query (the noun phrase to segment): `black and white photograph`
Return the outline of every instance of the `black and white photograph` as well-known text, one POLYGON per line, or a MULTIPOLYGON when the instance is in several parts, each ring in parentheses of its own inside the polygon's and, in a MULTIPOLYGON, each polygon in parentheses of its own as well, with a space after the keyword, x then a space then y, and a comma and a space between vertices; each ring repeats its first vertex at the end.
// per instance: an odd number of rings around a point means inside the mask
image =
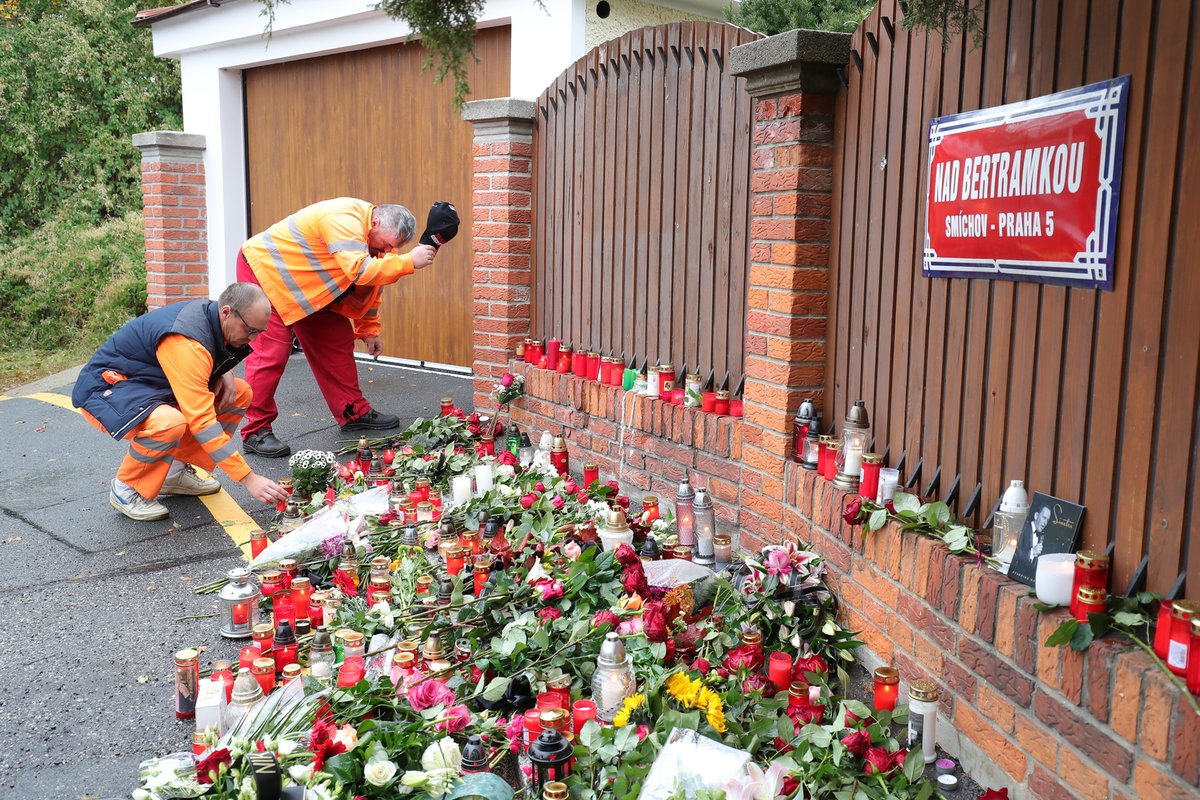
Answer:
POLYGON ((1034 585, 1038 557, 1044 554, 1073 552, 1077 546, 1085 507, 1041 493, 1035 493, 1031 502, 1028 515, 1021 531, 1016 550, 1008 575, 1030 586, 1034 585))

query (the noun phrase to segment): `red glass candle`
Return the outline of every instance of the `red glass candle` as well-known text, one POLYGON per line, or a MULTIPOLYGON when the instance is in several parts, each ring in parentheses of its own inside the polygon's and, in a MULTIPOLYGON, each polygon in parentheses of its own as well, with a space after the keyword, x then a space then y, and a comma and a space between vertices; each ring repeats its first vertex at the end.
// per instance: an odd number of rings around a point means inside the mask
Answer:
POLYGON ((597 380, 599 376, 600 362, 600 357, 598 353, 594 352, 590 352, 586 354, 585 371, 585 377, 589 380, 597 380))
POLYGON ((899 671, 892 667, 880 667, 874 671, 874 709, 882 711, 894 711, 899 696, 899 671))
POLYGON ((610 377, 610 385, 617 387, 623 387, 625 365, 622 358, 614 357, 610 377))
POLYGON ((262 650, 256 646, 245 646, 239 652, 239 669, 250 669, 255 659, 259 658, 262 654, 262 650))
POLYGON ((363 658, 354 656, 345 659, 338 672, 337 681, 338 688, 344 688, 354 686, 365 677, 365 666, 363 658))
POLYGON ((641 520, 643 525, 649 525, 660 518, 659 501, 658 496, 648 495, 643 499, 643 512, 641 520))
POLYGON ((422 494, 419 490, 414 490, 407 495, 408 499, 414 506, 419 503, 424 502, 424 498, 422 494))
POLYGON ((538 365, 545 354, 545 348, 544 341, 539 339, 532 340, 533 351, 528 362, 534 365, 538 365))
POLYGON ((252 630, 252 640, 255 647, 259 650, 259 654, 254 657, 259 657, 264 653, 269 651, 273 642, 274 633, 274 629, 272 625, 268 623, 263 623, 255 626, 252 630))
POLYGON ((1193 617, 1191 624, 1191 636, 1189 648, 1187 675, 1186 683, 1188 690, 1194 694, 1200 695, 1200 617, 1193 617))
POLYGON ((416 595, 429 594, 431 591, 433 577, 426 575, 421 575, 416 580, 416 595))
POLYGON ((524 363, 528 364, 533 363, 533 356, 534 352, 533 341, 531 338, 526 338, 519 353, 524 363))
POLYGON ((473 586, 475 595, 478 596, 482 594, 490 575, 490 558, 485 562, 477 559, 473 567, 473 586))
POLYGON ((178 719, 194 719, 199 689, 199 651, 189 648, 177 652, 174 657, 175 665, 176 713, 178 719))
POLYGON ((817 474, 823 477, 825 472, 825 465, 828 454, 827 444, 830 438, 826 435, 819 435, 817 447, 817 465, 816 470, 817 474))
POLYGON ((1107 590, 1101 587, 1082 586, 1072 599, 1071 607, 1072 613, 1076 620, 1080 622, 1088 622, 1088 613, 1103 613, 1106 609, 1107 590))
POLYGON ((874 502, 878 493, 879 480, 882 467, 882 455, 874 453, 865 453, 862 458, 862 476, 860 486, 860 498, 874 502))
POLYGON ((537 697, 537 710, 544 712, 551 709, 559 708, 563 708, 560 696, 558 692, 549 690, 544 692, 539 693, 537 697))
POLYGON ((560 476, 564 476, 568 474, 569 470, 569 454, 564 443, 561 450, 556 449, 551 451, 550 457, 552 465, 560 476))
POLYGON ((597 464, 589 462, 583 465, 583 488, 589 487, 595 482, 599 480, 599 469, 597 464))
POLYGON ((525 712, 523 717, 524 727, 524 749, 528 749, 529 745, 535 740, 542 730, 541 717, 541 711, 535 708, 525 712))
POLYGON ((788 704, 789 708, 794 708, 808 705, 809 691, 809 684, 805 681, 794 681, 789 684, 788 693, 788 704))
POLYGON ((729 392, 725 390, 717 391, 714 402, 713 412, 719 415, 728 415, 730 408, 730 396, 729 392))
POLYGON ((295 619, 310 619, 309 609, 312 592, 311 580, 306 577, 297 577, 292 584, 292 597, 293 615, 295 619))
POLYGON ((290 592, 292 582, 296 576, 298 571, 298 563, 293 559, 284 559, 279 562, 279 568, 280 572, 282 589, 290 592))
POLYGON ((222 684, 225 692, 226 702, 231 700, 232 691, 234 683, 234 678, 232 670, 232 666, 229 661, 221 660, 213 663, 213 671, 210 676, 211 679, 222 684))
POLYGON ((706 391, 701 394, 701 410, 707 412, 713 412, 715 407, 716 399, 716 392, 706 391))
POLYGON ((294 625, 295 621, 294 604, 290 593, 281 593, 275 594, 273 602, 273 622, 277 626, 286 621, 290 625, 294 625))
POLYGON ((272 651, 277 671, 282 671, 287 665, 298 663, 297 658, 298 644, 294 641, 290 644, 276 644, 272 651))
POLYGON ((251 672, 260 685, 264 695, 269 694, 275 685, 275 660, 270 657, 261 657, 254 660, 251 666, 251 672))
POLYGON ((559 355, 556 372, 560 374, 565 374, 572 371, 573 358, 573 354, 570 346, 562 349, 559 355))
POLYGON ((556 368, 560 360, 560 353, 561 341, 556 338, 549 338, 546 343, 546 349, 545 354, 548 365, 552 368, 556 368))
POLYGON ((262 530, 253 530, 250 535, 250 539, 251 557, 254 558, 261 554, 269 544, 267 533, 262 530))
POLYGON ((768 668, 768 678, 775 684, 779 691, 787 690, 791 683, 792 667, 792 658, 787 652, 774 652, 769 655, 768 668))
POLYGON ((573 374, 577 377, 585 377, 587 369, 587 353, 582 350, 577 350, 572 353, 571 369, 573 374))
POLYGON ((1168 656, 1169 648, 1171 622, 1170 614, 1172 601, 1165 599, 1160 602, 1158 610, 1154 641, 1153 645, 1156 656, 1165 662, 1168 656))
POLYGON ((729 409, 729 414, 736 418, 740 418, 744 416, 744 401, 740 399, 730 400, 729 409))
POLYGON ((831 439, 826 446, 826 455, 825 468, 823 476, 827 481, 831 481, 835 479, 837 472, 837 458, 842 446, 841 440, 831 439))
POLYGON ((1200 601, 1177 600, 1173 603, 1171 611, 1171 621, 1170 638, 1166 662, 1169 669, 1175 674, 1181 676, 1186 676, 1191 638, 1191 622, 1194 617, 1200 616, 1200 601))
POLYGON ((452 575, 458 575, 463 569, 465 565, 466 551, 461 545, 455 544, 452 547, 447 549, 446 562, 447 571, 452 575))
POLYGON ((282 590, 282 578, 281 573, 277 570, 268 570, 261 575, 261 590, 264 597, 269 597, 282 590))
POLYGON ((1087 617, 1086 613, 1081 613, 1078 607, 1080 590, 1085 587, 1101 589, 1107 589, 1109 561, 1106 555, 1101 552, 1093 550, 1083 550, 1078 552, 1074 563, 1073 584, 1070 607, 1071 612, 1077 620, 1086 621, 1087 617))
POLYGON ((453 411, 453 397, 447 396, 440 399, 440 416, 450 416, 453 411))
POLYGON ((489 435, 483 435, 480 439, 477 445, 480 456, 495 456, 495 441, 493 436, 489 435))
POLYGON ((575 702, 572 706, 573 731, 577 737, 587 721, 596 719, 597 715, 597 706, 594 701, 586 699, 582 699, 575 702))

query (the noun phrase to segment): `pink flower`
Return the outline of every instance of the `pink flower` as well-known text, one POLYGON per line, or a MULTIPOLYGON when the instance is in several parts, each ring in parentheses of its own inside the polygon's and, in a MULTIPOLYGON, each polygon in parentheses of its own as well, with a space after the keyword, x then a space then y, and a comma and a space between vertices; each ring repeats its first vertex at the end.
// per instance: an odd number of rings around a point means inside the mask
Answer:
POLYGON ((636 733, 638 737, 639 741, 643 740, 650 734, 650 729, 648 725, 643 723, 638 725, 636 729, 636 733))
POLYGON ((806 673, 829 673, 829 667, 824 658, 816 654, 812 654, 806 657, 797 658, 793 667, 793 680, 807 682, 808 680, 806 673))
POLYGON ((545 493, 546 489, 544 482, 538 481, 535 485, 534 489, 538 492, 545 493))
POLYGON ((621 621, 617 627, 617 633, 622 636, 627 636, 637 634, 643 632, 643 621, 641 617, 631 617, 631 618, 621 621))
POLYGON ((512 384, 514 379, 512 373, 505 373, 500 380, 500 384, 504 387, 510 387, 512 384))
POLYGON ((791 561, 790 557, 786 551, 779 549, 772 549, 769 553, 766 559, 766 565, 769 573, 773 575, 785 575, 791 572, 791 561))
POLYGON ((522 714, 515 714, 505 729, 505 735, 510 741, 510 750, 514 753, 518 752, 521 745, 524 729, 524 718, 522 714))
POLYGON ((434 725, 434 729, 449 733, 456 733, 465 729, 470 724, 471 718, 470 712, 466 706, 461 704, 457 704, 447 708, 438 722, 434 725))
POLYGON ((748 675, 743 681, 742 688, 744 693, 748 695, 754 690, 759 690, 764 697, 770 697, 775 695, 778 691, 778 687, 765 676, 759 673, 748 675))
POLYGON ((551 504, 555 510, 560 510, 565 506, 565 501, 562 496, 556 495, 551 499, 551 504))
POLYGON ((415 680, 410 681, 407 690, 407 696, 410 704, 414 710, 419 712, 438 705, 449 706, 453 704, 456 698, 454 692, 448 686, 435 680, 427 679, 419 672, 414 672, 412 676, 415 680))
POLYGON ((539 620, 543 623, 548 623, 554 620, 562 617, 562 612, 557 608, 551 606, 547 606, 539 610, 536 615, 539 620))
POLYGON ((529 509, 537 500, 537 495, 531 493, 527 493, 520 498, 520 505, 525 509, 529 509))
POLYGON ((581 546, 576 542, 572 541, 568 541, 561 547, 561 551, 566 558, 570 561, 576 561, 581 554, 582 550, 581 546))
POLYGON ((552 581, 544 578, 533 585, 542 593, 542 602, 547 603, 563 596, 563 585, 562 581, 552 581))
POLYGON ((564 483, 563 489, 568 494, 575 494, 580 491, 580 487, 573 479, 569 478, 564 483))
POLYGON ((592 617, 591 624, 594 629, 606 624, 616 628, 619 624, 619 619, 613 611, 609 610, 603 610, 598 612, 592 617))

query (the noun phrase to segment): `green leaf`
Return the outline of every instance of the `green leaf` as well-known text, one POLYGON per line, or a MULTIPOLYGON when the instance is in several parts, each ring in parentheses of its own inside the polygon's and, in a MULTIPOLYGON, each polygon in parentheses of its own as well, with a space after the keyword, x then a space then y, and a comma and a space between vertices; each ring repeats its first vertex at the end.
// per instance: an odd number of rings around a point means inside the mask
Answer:
POLYGON ((498 775, 488 772, 482 772, 463 776, 454 784, 449 793, 445 795, 444 800, 464 800, 468 798, 481 798, 485 800, 511 800, 514 795, 513 789, 498 775))
POLYGON ((1070 619, 1063 622, 1048 638, 1045 643, 1046 647, 1060 646, 1069 643, 1072 639, 1079 624, 1075 619, 1070 619))
POLYGON ((921 749, 911 749, 904 760, 903 770, 906 777, 910 783, 914 783, 922 777, 924 770, 925 764, 923 755, 921 749))
POLYGON ((879 530, 887 523, 888 513, 885 508, 879 508, 872 512, 867 521, 867 528, 871 530, 879 530))
POLYGON ((491 680, 481 696, 486 702, 494 702, 500 699, 504 694, 509 684, 509 678, 505 677, 496 677, 491 680))
POLYGON ((1148 620, 1143 614, 1123 611, 1113 615, 1113 622, 1118 625, 1131 628, 1138 627, 1147 624, 1148 620))
POLYGON ((919 514, 921 506, 917 498, 913 495, 903 492, 897 491, 893 497, 892 504, 897 513, 906 512, 910 512, 914 518, 919 514))
POLYGON ((1078 652, 1086 649, 1092 642, 1094 638, 1094 633, 1090 624, 1077 624, 1077 627, 1070 640, 1070 645, 1072 649, 1078 652))
POLYGON ((347 785, 355 785, 360 780, 362 773, 362 765, 358 759, 348 754, 340 754, 328 759, 325 763, 324 771, 332 776, 337 780, 347 785))
POLYGON ((845 702, 846 709, 862 720, 868 719, 872 717, 874 712, 863 702, 858 700, 850 699, 845 702))

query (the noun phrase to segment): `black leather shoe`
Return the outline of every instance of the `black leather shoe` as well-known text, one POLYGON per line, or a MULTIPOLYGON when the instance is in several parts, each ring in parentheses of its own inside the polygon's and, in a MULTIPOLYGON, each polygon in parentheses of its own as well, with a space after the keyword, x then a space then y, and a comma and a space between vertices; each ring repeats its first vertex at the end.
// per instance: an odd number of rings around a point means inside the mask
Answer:
POLYGON ((269 458, 276 458, 287 456, 291 453, 290 447, 276 437, 270 428, 263 428, 249 435, 243 435, 243 447, 248 452, 269 458))
POLYGON ((373 409, 341 426, 341 430, 345 432, 365 430, 387 430, 399 427, 399 416, 382 414, 373 409))

